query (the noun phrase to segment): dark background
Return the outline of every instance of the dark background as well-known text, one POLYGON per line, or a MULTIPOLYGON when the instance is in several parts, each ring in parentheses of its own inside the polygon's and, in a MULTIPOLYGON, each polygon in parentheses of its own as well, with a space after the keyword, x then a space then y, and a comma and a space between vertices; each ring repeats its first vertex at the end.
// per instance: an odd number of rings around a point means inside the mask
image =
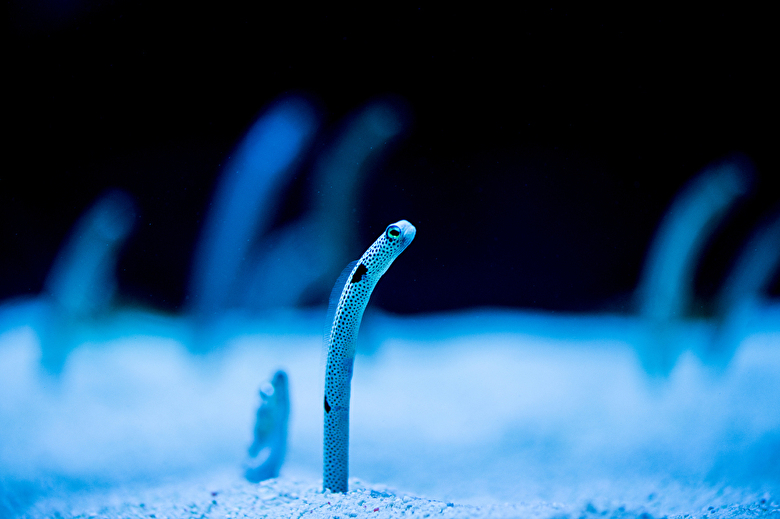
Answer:
MULTIPOLYGON (((390 273, 410 281, 403 290, 377 289, 377 304, 395 312, 415 312, 488 305, 526 307, 562 311, 628 310, 646 251, 661 216, 680 186, 707 164, 738 152, 753 161, 756 177, 752 195, 729 218, 708 245, 695 279, 697 297, 704 303, 711 300, 750 229, 778 203, 775 57, 767 12, 566 9, 551 5, 508 11, 482 9, 442 10, 426 6, 349 9, 202 5, 186 2, 23 2, 11 2, 5 40, 5 158, 0 181, 0 298, 37 293, 64 237, 79 215, 108 187, 124 188, 138 200, 138 227, 123 251, 118 276, 124 301, 175 311, 183 306, 193 249, 222 163, 260 111, 283 92, 305 92, 318 102, 326 129, 369 100, 388 93, 406 99, 413 117, 411 130, 367 184, 360 206, 359 241, 367 246, 388 223, 405 217, 417 226, 419 236, 390 273)), ((286 211, 301 209, 305 169, 290 187, 286 211)))

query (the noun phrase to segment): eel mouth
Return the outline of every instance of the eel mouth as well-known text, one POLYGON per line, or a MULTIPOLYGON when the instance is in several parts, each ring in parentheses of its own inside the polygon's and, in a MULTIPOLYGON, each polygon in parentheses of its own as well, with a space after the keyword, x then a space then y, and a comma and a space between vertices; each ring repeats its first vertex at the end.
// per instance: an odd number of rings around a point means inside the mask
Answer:
POLYGON ((416 227, 406 220, 402 220, 394 224, 401 228, 402 233, 401 238, 401 250, 405 249, 412 241, 416 234, 416 227))

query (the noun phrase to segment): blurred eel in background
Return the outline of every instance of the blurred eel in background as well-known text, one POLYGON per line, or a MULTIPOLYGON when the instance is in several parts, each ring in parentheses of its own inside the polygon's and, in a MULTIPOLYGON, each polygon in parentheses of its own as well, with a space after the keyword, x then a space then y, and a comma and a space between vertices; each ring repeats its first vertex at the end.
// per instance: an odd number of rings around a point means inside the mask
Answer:
POLYGON ((693 296, 693 280, 696 266, 704 246, 714 231, 736 201, 748 193, 753 178, 752 167, 744 158, 726 159, 710 166, 687 183, 675 198, 660 224, 650 248, 636 294, 639 314, 645 320, 648 331, 647 341, 639 353, 646 370, 651 374, 668 375, 675 363, 683 343, 680 339, 680 324, 689 314, 693 296))
POLYGON ((44 291, 51 303, 44 321, 45 326, 40 331, 42 346, 42 365, 48 371, 55 374, 60 372, 69 351, 78 345, 79 339, 75 324, 89 325, 95 318, 107 316, 117 286, 116 273, 119 251, 132 230, 136 211, 132 198, 122 191, 112 190, 103 194, 86 212, 75 225, 51 268, 45 283, 44 291))

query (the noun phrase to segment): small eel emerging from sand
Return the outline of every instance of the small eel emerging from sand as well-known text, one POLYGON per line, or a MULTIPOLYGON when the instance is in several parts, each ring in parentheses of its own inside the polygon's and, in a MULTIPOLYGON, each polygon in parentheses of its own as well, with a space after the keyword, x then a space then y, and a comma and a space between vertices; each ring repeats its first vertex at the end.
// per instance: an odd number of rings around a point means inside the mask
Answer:
POLYGON ((363 314, 371 294, 379 279, 388 269, 392 263, 412 241, 416 233, 415 227, 405 219, 388 226, 385 231, 370 247, 360 259, 349 264, 338 279, 331 294, 325 338, 325 347, 327 351, 327 362, 325 375, 323 491, 327 489, 333 492, 346 492, 348 475, 349 414, 350 395, 357 335, 363 314))

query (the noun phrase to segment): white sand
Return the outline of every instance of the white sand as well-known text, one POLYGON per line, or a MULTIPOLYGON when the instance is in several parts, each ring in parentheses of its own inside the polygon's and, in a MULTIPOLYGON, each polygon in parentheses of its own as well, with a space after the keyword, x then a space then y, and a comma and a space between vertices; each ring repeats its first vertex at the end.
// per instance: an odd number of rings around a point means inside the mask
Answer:
POLYGON ((650 516, 743 517, 780 515, 780 333, 756 329, 743 340, 729 364, 718 368, 695 353, 711 329, 695 322, 679 333, 685 347, 669 376, 648 376, 641 363, 642 327, 632 320, 605 317, 556 317, 480 312, 411 319, 367 316, 353 378, 350 462, 353 490, 345 496, 320 493, 322 427, 319 319, 308 314, 281 314, 249 326, 237 320, 223 323, 220 351, 195 356, 187 351, 187 322, 129 313, 88 329, 57 378, 39 370, 41 345, 35 328, 7 325, 0 333, 0 512, 65 517, 324 517, 431 515, 462 517, 597 517, 650 516), (240 464, 250 443, 259 385, 281 366, 289 373, 292 404, 289 452, 280 478, 254 486, 240 479, 240 464))

